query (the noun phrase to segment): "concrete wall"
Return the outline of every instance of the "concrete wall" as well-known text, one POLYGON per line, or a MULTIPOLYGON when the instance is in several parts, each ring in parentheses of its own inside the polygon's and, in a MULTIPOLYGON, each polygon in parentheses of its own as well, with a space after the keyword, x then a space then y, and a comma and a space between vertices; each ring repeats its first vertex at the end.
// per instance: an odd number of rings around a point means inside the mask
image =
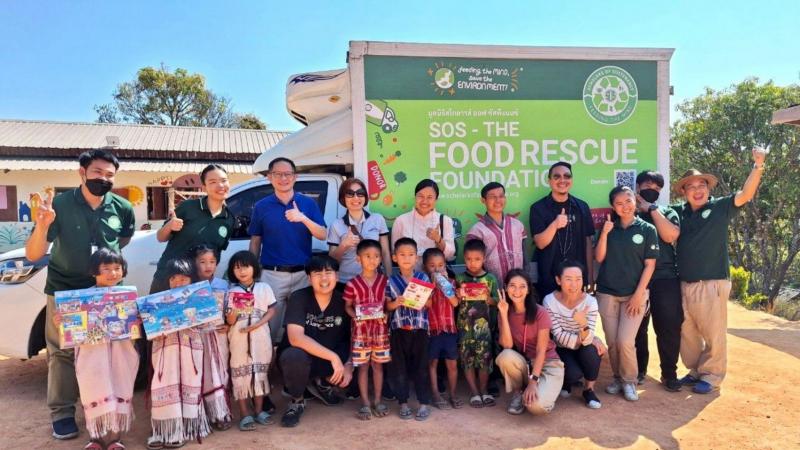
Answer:
MULTIPOLYGON (((44 189, 48 187, 59 188, 71 188, 80 185, 80 178, 77 171, 34 171, 11 171, 7 173, 0 172, 0 186, 16 186, 16 205, 7 205, 16 209, 17 215, 17 221, 0 221, 0 253, 22 247, 30 232, 33 225, 30 213, 30 195, 38 191, 44 197, 44 189)), ((160 220, 148 221, 147 187, 169 187, 173 181, 185 173, 155 172, 139 172, 121 171, 115 178, 114 188, 136 187, 130 189, 131 193, 129 200, 133 202, 136 218, 136 230, 141 229, 143 224, 148 223, 154 228, 158 227, 164 222, 160 220)), ((232 186, 250 179, 253 175, 237 174, 229 174, 232 186)))

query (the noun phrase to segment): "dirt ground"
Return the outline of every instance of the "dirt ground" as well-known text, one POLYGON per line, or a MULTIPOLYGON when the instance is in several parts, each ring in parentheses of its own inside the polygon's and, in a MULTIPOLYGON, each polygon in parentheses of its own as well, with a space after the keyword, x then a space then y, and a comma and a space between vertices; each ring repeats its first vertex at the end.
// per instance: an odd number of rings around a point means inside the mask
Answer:
MULTIPOLYGON (((504 411, 509 396, 502 396, 495 408, 434 411, 428 422, 402 421, 394 415, 361 423, 354 417, 357 402, 348 402, 340 407, 329 407, 310 401, 300 426, 292 430, 272 425, 247 433, 234 430, 213 434, 200 443, 186 444, 191 449, 276 448, 439 448, 603 448, 780 449, 800 448, 800 324, 729 304, 728 356, 729 371, 721 392, 703 396, 689 392, 669 393, 658 384, 658 357, 651 329, 649 377, 640 390, 640 400, 636 405, 602 391, 609 378, 608 361, 604 360, 598 390, 603 406, 599 411, 586 408, 576 393, 572 399, 559 399, 553 412, 548 417, 511 416, 504 411)), ((50 437, 49 415, 45 405, 47 373, 45 359, 41 355, 29 361, 0 359, 0 448, 18 448, 79 449, 87 440, 85 428, 77 440, 58 442, 50 437)), ((138 415, 133 431, 126 440, 127 448, 143 448, 149 430, 142 392, 137 392, 135 405, 138 415)), ((281 414, 286 400, 272 394, 281 414)), ((79 412, 79 426, 83 427, 82 416, 79 412)), ((389 403, 396 413, 396 403, 389 403)))

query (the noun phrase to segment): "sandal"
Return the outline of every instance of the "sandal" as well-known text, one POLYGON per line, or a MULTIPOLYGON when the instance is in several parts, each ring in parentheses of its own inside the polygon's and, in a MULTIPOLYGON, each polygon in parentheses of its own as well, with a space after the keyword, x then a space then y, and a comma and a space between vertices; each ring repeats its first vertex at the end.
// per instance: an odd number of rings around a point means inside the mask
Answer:
POLYGON ((375 417, 384 417, 388 415, 389 411, 389 408, 384 404, 382 403, 378 403, 373 406, 372 412, 375 417))
POLYGON ((84 450, 103 450, 103 446, 102 445, 99 441, 92 439, 84 446, 84 450))
POLYGON ((415 420, 420 421, 424 421, 428 419, 431 413, 431 412, 430 408, 426 405, 421 405, 418 410, 415 417, 415 420))
POLYGON ((402 405, 399 411, 399 415, 401 419, 406 420, 407 420, 411 419, 413 414, 411 409, 406 405, 402 405))
POLYGON ((469 402, 470 406, 474 408, 481 408, 485 405, 484 404, 482 397, 479 395, 475 395, 471 397, 470 396, 469 402))
POLYGON ((225 431, 231 428, 232 425, 230 421, 217 421, 212 424, 215 430, 220 431, 225 431))
POLYGON ((254 420, 258 423, 262 425, 269 425, 274 423, 274 421, 270 415, 270 414, 265 411, 261 411, 255 418, 254 420))
POLYGON ((491 407, 496 405, 496 403, 495 399, 492 395, 488 394, 486 394, 482 396, 482 401, 484 406, 487 407, 491 407))
POLYGON ((149 450, 160 450, 164 448, 164 443, 160 440, 154 436, 149 436, 146 443, 146 448, 149 450))
POLYGON ((441 398, 438 398, 440 399, 434 401, 433 404, 435 407, 441 410, 447 410, 451 409, 451 406, 449 402, 441 398))
POLYGON ((368 406, 361 406, 358 411, 357 413, 357 417, 361 420, 363 421, 370 420, 372 416, 372 411, 370 407, 368 406))
POLYGON ((184 441, 179 441, 175 442, 170 442, 164 443, 164 448, 180 448, 184 446, 186 442, 184 441))
POLYGON ((252 416, 249 415, 242 418, 239 423, 238 427, 240 431, 252 431, 256 429, 255 420, 252 416))
POLYGON ((115 440, 108 444, 108 445, 105 450, 125 450, 126 448, 124 444, 123 444, 121 440, 115 440))
POLYGON ((450 399, 450 403, 453 409, 459 409, 463 407, 464 405, 463 401, 460 398, 456 397, 451 397, 450 399))

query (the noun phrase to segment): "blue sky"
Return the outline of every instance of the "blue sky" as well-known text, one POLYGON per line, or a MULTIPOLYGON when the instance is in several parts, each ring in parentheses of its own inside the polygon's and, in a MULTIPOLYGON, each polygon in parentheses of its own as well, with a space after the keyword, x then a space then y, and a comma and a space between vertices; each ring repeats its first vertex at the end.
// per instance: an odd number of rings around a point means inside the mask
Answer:
POLYGON ((301 126, 285 112, 284 93, 286 79, 293 73, 344 67, 349 40, 487 44, 575 46, 675 47, 671 68, 671 83, 675 88, 673 104, 703 92, 704 87, 722 88, 752 75, 784 85, 800 82, 800 40, 797 36, 800 0, 758 2, 731 0, 725 2, 685 1, 637 2, 541 1, 383 1, 379 2, 169 1, 106 2, 88 1, 20 1, 3 1, 0 15, 0 118, 13 118, 70 121, 95 121, 93 105, 109 102, 116 84, 133 78, 138 68, 162 63, 206 75, 208 88, 232 99, 236 111, 254 113, 276 130, 296 130, 301 126))

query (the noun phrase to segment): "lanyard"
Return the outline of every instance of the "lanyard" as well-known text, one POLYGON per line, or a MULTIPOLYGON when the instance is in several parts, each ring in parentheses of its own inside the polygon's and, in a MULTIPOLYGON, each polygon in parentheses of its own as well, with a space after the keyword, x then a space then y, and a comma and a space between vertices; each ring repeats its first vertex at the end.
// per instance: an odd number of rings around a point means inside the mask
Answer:
POLYGON ((527 334, 528 326, 527 321, 524 321, 523 334, 523 356, 528 357, 526 356, 527 344, 527 334))

